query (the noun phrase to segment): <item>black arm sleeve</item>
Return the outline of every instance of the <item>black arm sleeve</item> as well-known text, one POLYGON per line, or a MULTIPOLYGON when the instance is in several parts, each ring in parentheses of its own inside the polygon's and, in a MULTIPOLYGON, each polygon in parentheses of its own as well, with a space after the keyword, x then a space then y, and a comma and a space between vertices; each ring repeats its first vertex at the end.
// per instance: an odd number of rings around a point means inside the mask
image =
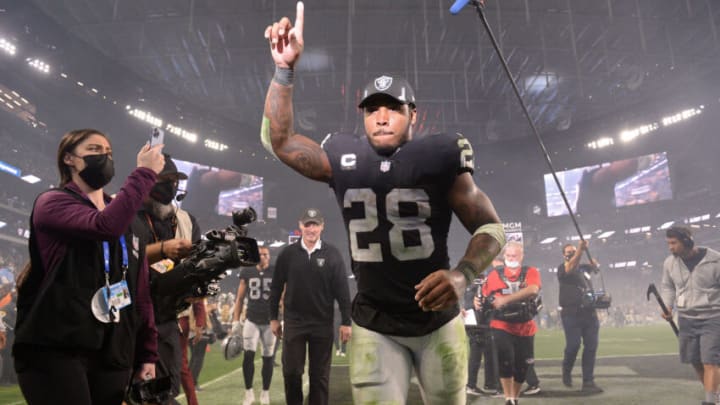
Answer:
POLYGON ((351 312, 350 298, 347 274, 343 259, 338 250, 334 248, 335 259, 336 263, 333 284, 333 289, 335 293, 335 299, 338 303, 341 316, 341 323, 345 326, 350 326, 351 324, 350 312, 351 312))
POLYGON ((278 320, 279 314, 279 303, 285 283, 287 282, 288 267, 288 263, 286 251, 284 249, 279 255, 276 261, 273 277, 271 284, 269 303, 270 311, 270 320, 278 320))

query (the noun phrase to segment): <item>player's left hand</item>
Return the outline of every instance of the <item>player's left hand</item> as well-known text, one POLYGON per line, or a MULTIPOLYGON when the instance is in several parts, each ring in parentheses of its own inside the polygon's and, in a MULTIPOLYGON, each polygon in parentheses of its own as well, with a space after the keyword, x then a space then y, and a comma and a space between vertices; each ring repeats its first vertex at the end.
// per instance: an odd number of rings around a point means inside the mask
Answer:
POLYGON ((341 342, 346 343, 350 340, 352 333, 352 331, 351 326, 343 325, 342 324, 339 328, 339 335, 341 342))
POLYGON ((439 270, 428 275, 418 284, 415 287, 416 292, 415 299, 420 307, 424 311, 441 311, 456 306, 466 286, 466 281, 463 274, 457 271, 439 270))

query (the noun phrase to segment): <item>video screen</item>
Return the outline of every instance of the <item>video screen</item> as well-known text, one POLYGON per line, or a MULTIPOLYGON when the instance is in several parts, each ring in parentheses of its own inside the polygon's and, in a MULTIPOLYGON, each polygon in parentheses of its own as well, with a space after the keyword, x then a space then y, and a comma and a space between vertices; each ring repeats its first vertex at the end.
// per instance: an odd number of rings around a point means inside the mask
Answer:
MULTIPOLYGON (((672 187, 666 151, 638 157, 577 168, 556 173, 573 211, 579 214, 608 211, 614 208, 644 204, 662 200, 672 199, 672 187)), ((568 211, 555 182, 551 174, 544 174, 547 213, 549 217, 567 215, 568 211)))
POLYGON ((263 177, 214 167, 198 163, 174 159, 179 171, 188 175, 188 179, 179 181, 179 191, 185 191, 186 195, 177 205, 195 216, 198 220, 200 228, 204 230, 228 226, 231 222, 229 218, 233 211, 241 210, 251 206, 256 211, 258 220, 263 218, 263 177))

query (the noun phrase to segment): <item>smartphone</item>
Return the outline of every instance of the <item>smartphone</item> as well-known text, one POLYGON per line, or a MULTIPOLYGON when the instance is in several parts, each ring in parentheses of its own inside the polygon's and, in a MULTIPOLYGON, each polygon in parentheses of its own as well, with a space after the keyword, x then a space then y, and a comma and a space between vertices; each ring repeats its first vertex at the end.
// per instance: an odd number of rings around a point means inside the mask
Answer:
POLYGON ((164 132, 161 128, 154 127, 152 130, 150 138, 150 146, 152 147, 159 144, 163 144, 164 142, 164 132))

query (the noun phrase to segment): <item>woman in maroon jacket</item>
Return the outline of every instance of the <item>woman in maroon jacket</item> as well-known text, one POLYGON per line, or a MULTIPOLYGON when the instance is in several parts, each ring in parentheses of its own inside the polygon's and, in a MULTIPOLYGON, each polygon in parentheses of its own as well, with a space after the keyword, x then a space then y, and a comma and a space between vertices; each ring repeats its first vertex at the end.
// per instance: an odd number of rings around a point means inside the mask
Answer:
POLYGON ((28 404, 121 404, 133 370, 136 378, 154 378, 157 340, 149 289, 149 277, 143 242, 127 231, 144 198, 148 194, 164 164, 161 147, 145 145, 137 155, 137 167, 129 176, 115 198, 111 199, 103 190, 115 174, 109 138, 95 129, 80 129, 65 134, 58 147, 57 162, 61 180, 58 188, 42 193, 36 200, 30 220, 30 263, 19 282, 16 336, 13 352, 20 386, 28 404))

